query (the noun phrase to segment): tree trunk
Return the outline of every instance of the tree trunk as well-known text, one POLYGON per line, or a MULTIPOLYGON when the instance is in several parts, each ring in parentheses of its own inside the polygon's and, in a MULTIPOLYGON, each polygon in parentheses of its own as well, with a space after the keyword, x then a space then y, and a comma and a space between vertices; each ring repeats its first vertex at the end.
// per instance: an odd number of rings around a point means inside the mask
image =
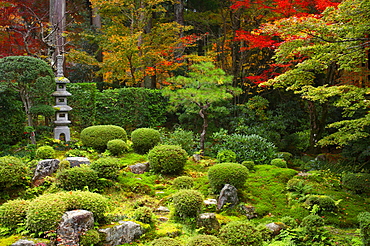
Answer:
POLYGON ((309 152, 314 154, 318 154, 319 149, 316 145, 318 141, 322 138, 326 125, 327 118, 328 114, 328 103, 321 104, 321 109, 318 110, 317 106, 314 102, 310 101, 308 101, 308 108, 310 120, 310 143, 309 152))
MULTIPOLYGON (((34 128, 33 121, 31 111, 30 113, 31 106, 32 108, 32 103, 29 97, 27 96, 23 96, 22 93, 20 93, 22 102, 25 109, 25 111, 27 115, 27 123, 30 128, 31 126, 33 130, 34 128)), ((36 145, 35 131, 32 131, 30 134, 31 145, 32 144, 36 145)))
POLYGON ((200 137, 200 145, 201 155, 204 155, 205 143, 205 138, 208 125, 208 119, 206 110, 209 108, 210 104, 205 104, 207 105, 198 105, 201 109, 200 108, 199 114, 203 120, 203 126, 202 131, 200 137))

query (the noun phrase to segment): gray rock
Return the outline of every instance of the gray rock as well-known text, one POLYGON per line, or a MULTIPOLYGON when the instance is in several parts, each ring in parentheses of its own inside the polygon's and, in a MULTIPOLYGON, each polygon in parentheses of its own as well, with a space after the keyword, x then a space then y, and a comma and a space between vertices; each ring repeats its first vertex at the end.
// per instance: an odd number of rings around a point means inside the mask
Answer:
POLYGON ((211 233, 212 234, 218 232, 220 228, 220 225, 216 217, 215 213, 203 213, 199 215, 197 222, 197 227, 199 228, 203 228, 203 229, 207 234, 211 233))
POLYGON ((32 246, 36 245, 36 243, 32 241, 28 240, 20 239, 22 240, 19 240, 16 242, 10 245, 13 246, 32 246))
POLYGON ((242 205, 241 208, 244 212, 248 219, 256 218, 257 217, 257 213, 255 211, 255 207, 253 206, 242 205))
POLYGON ((67 157, 66 160, 70 162, 70 166, 73 167, 80 166, 81 164, 85 164, 89 165, 90 164, 90 160, 88 158, 84 157, 67 157))
POLYGON ((155 212, 165 213, 169 213, 170 211, 167 207, 161 206, 157 208, 156 208, 155 212))
POLYGON ((74 211, 69 211, 64 214, 57 230, 58 244, 65 245, 78 245, 79 240, 79 236, 83 233, 94 227, 94 222, 93 213, 89 211, 85 210, 72 210, 74 211))
POLYGON ((46 159, 38 162, 32 181, 35 182, 42 179, 47 176, 49 176, 54 173, 57 169, 60 162, 58 159, 46 159))
POLYGON ((203 201, 204 205, 207 206, 217 205, 217 203, 218 203, 216 199, 207 199, 203 201))
POLYGON ((130 243, 141 236, 144 233, 140 225, 134 222, 130 221, 119 221, 119 225, 108 228, 103 229, 99 229, 99 232, 105 234, 105 240, 104 245, 114 246, 119 245, 126 243, 130 243))
POLYGON ((158 217, 158 221, 163 222, 165 222, 169 220, 169 218, 165 217, 158 217))
POLYGON ((267 224, 266 223, 266 227, 275 235, 278 235, 282 229, 284 229, 287 227, 282 223, 273 223, 275 222, 267 224))
POLYGON ((221 191, 218 200, 217 209, 221 209, 226 205, 228 205, 230 207, 234 207, 239 201, 237 194, 237 189, 233 186, 229 184, 226 184, 221 191))
POLYGON ((145 172, 149 171, 149 162, 145 162, 147 163, 138 163, 134 165, 129 166, 129 168, 132 173, 139 174, 143 174, 145 172))

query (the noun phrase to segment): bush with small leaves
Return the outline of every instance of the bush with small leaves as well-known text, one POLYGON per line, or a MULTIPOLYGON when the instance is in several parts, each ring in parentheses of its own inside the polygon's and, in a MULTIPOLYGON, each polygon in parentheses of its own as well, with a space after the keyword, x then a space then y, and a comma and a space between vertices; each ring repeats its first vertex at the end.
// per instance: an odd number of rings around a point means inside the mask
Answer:
POLYGON ((62 160, 58 165, 58 170, 56 171, 61 172, 63 171, 71 168, 70 163, 68 160, 62 160))
POLYGON ((79 241, 79 245, 83 246, 87 246, 96 245, 101 241, 100 235, 98 231, 94 229, 91 229, 81 235, 79 241))
POLYGON ((198 236, 191 237, 187 243, 186 246, 222 246, 224 245, 220 239, 215 236, 211 235, 196 235, 198 236))
POLYGON ((175 210, 175 215, 181 218, 186 218, 190 217, 194 218, 198 215, 202 208, 204 199, 202 194, 199 191, 195 190, 181 190, 179 191, 173 195, 173 203, 175 210))
POLYGON ((302 221, 300 225, 300 227, 304 228, 304 232, 305 231, 309 234, 314 234, 319 231, 320 227, 324 226, 324 219, 321 217, 315 214, 310 214, 302 219, 302 221))
POLYGON ((160 134, 157 130, 149 128, 138 128, 131 133, 131 140, 133 144, 133 148, 136 153, 143 154, 147 153, 150 150, 160 142, 160 134))
POLYGON ((98 175, 99 178, 114 179, 118 176, 118 173, 120 169, 120 164, 119 159, 111 157, 107 157, 105 158, 101 158, 92 162, 90 166, 90 168, 96 171, 98 175))
POLYGON ((87 187, 91 190, 98 188, 98 184, 97 182, 98 178, 98 174, 97 172, 86 165, 82 165, 79 167, 74 167, 57 173, 56 182, 57 180, 57 186, 65 190, 82 190, 86 188, 87 187))
POLYGON ((108 141, 107 145, 107 149, 109 150, 111 154, 115 155, 119 155, 128 151, 129 148, 126 142, 121 139, 115 139, 108 141))
POLYGON ((153 213, 151 208, 144 206, 136 209, 134 213, 133 218, 138 221, 147 224, 152 224, 153 222, 153 213))
POLYGON ((195 140, 194 134, 192 131, 188 131, 184 130, 181 128, 176 128, 174 132, 171 133, 161 132, 161 143, 167 145, 179 145, 190 155, 192 155, 194 151, 195 147, 197 143, 195 140))
POLYGON ((80 135, 80 138, 83 144, 88 147, 91 147, 101 152, 104 152, 107 147, 107 143, 111 140, 116 139, 120 139, 124 141, 125 143, 127 140, 127 134, 125 130, 121 127, 113 125, 97 125, 95 126, 91 126, 84 129, 82 131, 80 135))
POLYGON ((162 237, 157 239, 156 239, 152 241, 150 245, 153 246, 182 246, 181 242, 175 239, 168 237, 162 237))
POLYGON ((0 227, 6 227, 10 229, 15 230, 19 225, 20 224, 25 222, 26 217, 26 213, 28 209, 29 202, 30 201, 18 199, 20 200, 11 200, 6 202, 0 206, 0 227))
POLYGON ((209 168, 208 173, 209 182, 212 188, 217 191, 221 190, 225 184, 229 184, 234 186, 235 188, 239 188, 243 187, 249 174, 249 170, 244 166, 240 164, 236 163, 220 163, 222 164, 217 164, 209 168))
POLYGON ((366 193, 370 193, 370 174, 368 173, 345 173, 347 174, 343 174, 342 179, 343 187, 358 194, 366 193))
POLYGON ((363 245, 367 246, 370 245, 370 213, 368 212, 362 212, 358 214, 357 219, 360 225, 361 238, 362 238, 363 245))
POLYGON ((235 152, 231 150, 224 149, 219 151, 218 150, 217 156, 216 158, 218 163, 225 163, 229 162, 232 163, 236 162, 236 154, 235 152))
POLYGON ((234 221, 227 224, 221 228, 219 238, 227 245, 247 245, 258 246, 263 245, 262 235, 259 231, 251 222, 247 221, 234 221))
POLYGON ((305 201, 305 204, 312 208, 315 205, 319 206, 319 210, 322 211, 335 211, 337 207, 336 206, 335 202, 331 197, 324 195, 309 195, 305 201))
POLYGON ((186 151, 179 146, 175 145, 158 145, 149 151, 148 156, 150 168, 152 170, 156 173, 169 174, 177 174, 182 172, 187 160, 187 155, 186 151))
POLYGON ((191 189, 193 187, 194 181, 192 177, 186 176, 179 176, 173 180, 173 185, 175 189, 191 189))
POLYGON ((243 161, 241 164, 246 167, 249 169, 247 170, 254 171, 255 171, 255 165, 254 161, 243 161))
POLYGON ((275 166, 283 168, 287 168, 287 164, 285 160, 280 158, 274 158, 276 159, 272 159, 270 164, 275 166))
POLYGON ((55 150, 50 146, 40 146, 42 147, 38 147, 36 151, 36 158, 41 159, 51 159, 55 158, 55 150))
POLYGON ((86 157, 88 156, 88 152, 84 150, 78 149, 70 149, 72 150, 68 150, 65 154, 66 157, 86 157))
POLYGON ((3 156, 5 157, 0 157, 0 188, 8 188, 13 186, 22 185, 26 181, 28 173, 28 169, 26 164, 19 158, 11 156, 3 156))

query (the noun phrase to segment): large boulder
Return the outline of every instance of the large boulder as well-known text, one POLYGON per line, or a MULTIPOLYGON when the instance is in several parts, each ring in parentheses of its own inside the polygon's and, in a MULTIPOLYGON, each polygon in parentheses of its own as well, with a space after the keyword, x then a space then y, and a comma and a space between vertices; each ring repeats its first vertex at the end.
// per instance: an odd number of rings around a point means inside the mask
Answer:
POLYGON ((57 239, 58 244, 65 245, 78 245, 79 240, 79 236, 90 229, 94 228, 94 222, 93 213, 89 211, 85 210, 75 210, 71 211, 67 211, 62 217, 62 221, 61 221, 57 230, 57 235, 58 241, 57 239))
POLYGON ((136 239, 140 237, 144 232, 140 225, 134 222, 130 221, 118 221, 119 225, 114 226, 109 228, 101 229, 99 229, 99 232, 105 234, 105 242, 102 243, 105 245, 114 246, 132 242, 136 239))
POLYGON ((43 182, 43 178, 52 174, 58 169, 58 166, 60 162, 58 159, 47 159, 39 161, 36 167, 34 175, 32 180, 35 185, 37 185, 43 182))
POLYGON ((217 209, 221 209, 226 205, 228 205, 230 207, 234 207, 239 201, 237 194, 237 189, 233 186, 229 184, 226 184, 222 189, 219 196, 218 200, 217 209))
POLYGON ((84 157, 67 157, 66 160, 70 162, 70 167, 74 167, 79 166, 82 164, 85 164, 90 165, 90 160, 88 158, 84 157))
POLYGON ((215 234, 220 230, 220 226, 219 222, 216 217, 216 214, 214 213, 203 213, 199 215, 197 222, 197 226, 198 228, 202 228, 205 233, 206 231, 206 234, 215 234))
POLYGON ((134 165, 130 165, 129 168, 132 173, 137 174, 143 174, 145 172, 149 171, 149 162, 145 162, 147 163, 138 163, 134 165))

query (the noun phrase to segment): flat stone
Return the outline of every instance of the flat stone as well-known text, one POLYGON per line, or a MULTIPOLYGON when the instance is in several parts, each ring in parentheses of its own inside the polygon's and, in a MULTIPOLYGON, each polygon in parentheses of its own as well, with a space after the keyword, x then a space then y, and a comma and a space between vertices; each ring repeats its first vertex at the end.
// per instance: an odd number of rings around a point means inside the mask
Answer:
POLYGON ((108 228, 103 229, 99 229, 99 232, 105 234, 105 241, 102 245, 114 246, 132 242, 136 239, 138 238, 144 233, 140 225, 134 222, 130 221, 119 221, 119 225, 108 228))
POLYGON ((73 167, 80 166, 81 164, 85 164, 90 165, 90 160, 88 158, 84 157, 67 157, 66 160, 70 162, 70 166, 73 167))
POLYGON ((169 213, 170 211, 167 207, 161 206, 157 208, 156 208, 155 212, 156 210, 156 212, 169 213))
POLYGON ((130 165, 129 168, 132 173, 138 174, 142 174, 148 171, 149 171, 149 162, 145 162, 147 163, 138 163, 134 165, 130 165))

